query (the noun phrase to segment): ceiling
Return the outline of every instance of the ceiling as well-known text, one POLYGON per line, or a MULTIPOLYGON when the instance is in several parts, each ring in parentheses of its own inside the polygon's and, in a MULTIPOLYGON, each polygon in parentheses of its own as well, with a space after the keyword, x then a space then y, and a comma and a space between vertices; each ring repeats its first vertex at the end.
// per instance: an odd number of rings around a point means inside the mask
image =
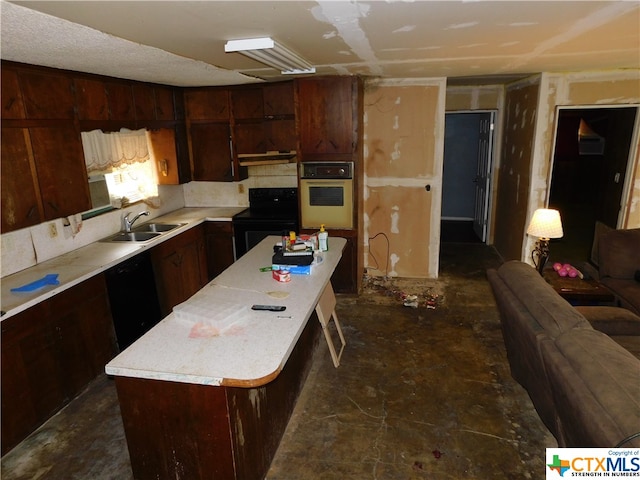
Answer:
POLYGON ((237 53, 224 53, 226 40, 269 36, 289 47, 315 66, 318 74, 394 78, 448 77, 450 83, 501 83, 535 73, 640 68, 640 1, 396 1, 10 1, 1 0, 1 59, 144 81, 180 86, 228 85, 283 79, 279 72, 237 53))

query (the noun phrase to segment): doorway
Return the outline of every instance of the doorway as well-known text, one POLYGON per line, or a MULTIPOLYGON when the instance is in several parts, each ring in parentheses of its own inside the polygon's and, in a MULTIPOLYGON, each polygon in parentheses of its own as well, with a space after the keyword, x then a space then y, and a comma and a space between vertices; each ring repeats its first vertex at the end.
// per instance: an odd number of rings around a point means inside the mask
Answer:
POLYGON ((564 235, 561 239, 552 240, 554 256, 565 262, 579 265, 590 260, 596 222, 600 222, 612 228, 620 228, 631 148, 638 107, 603 107, 599 108, 559 108, 549 192, 549 207, 561 211, 564 235))
POLYGON ((441 243, 486 243, 489 205, 489 177, 493 155, 493 130, 495 112, 489 111, 445 113, 445 129, 441 223, 441 243))

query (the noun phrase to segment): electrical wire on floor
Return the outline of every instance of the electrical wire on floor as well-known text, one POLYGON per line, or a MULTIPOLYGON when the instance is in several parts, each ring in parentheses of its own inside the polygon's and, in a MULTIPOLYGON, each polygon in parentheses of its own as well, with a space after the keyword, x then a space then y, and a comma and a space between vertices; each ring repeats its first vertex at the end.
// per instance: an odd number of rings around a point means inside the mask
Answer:
POLYGON ((388 237, 383 231, 373 236, 368 238, 369 244, 369 249, 368 253, 370 257, 375 263, 375 267, 370 267, 371 269, 384 273, 384 277, 371 277, 366 270, 363 281, 364 287, 373 290, 386 296, 391 296, 397 298, 405 306, 413 308, 417 308, 422 305, 430 309, 435 309, 438 302, 438 295, 428 291, 417 294, 408 293, 403 291, 394 285, 393 279, 389 277, 390 242, 388 237), (371 241, 380 236, 383 236, 387 242, 386 263, 384 272, 380 269, 380 265, 377 259, 371 250, 371 241))

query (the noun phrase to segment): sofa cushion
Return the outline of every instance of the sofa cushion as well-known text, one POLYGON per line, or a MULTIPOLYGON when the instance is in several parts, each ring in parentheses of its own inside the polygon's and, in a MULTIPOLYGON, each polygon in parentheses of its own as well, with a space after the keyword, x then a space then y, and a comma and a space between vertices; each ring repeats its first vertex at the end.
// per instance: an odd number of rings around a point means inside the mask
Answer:
POLYGON ((627 279, 633 279, 635 271, 640 269, 640 228, 635 229, 621 230, 615 230, 602 234, 599 240, 599 259, 600 273, 601 277, 609 277, 627 279))
POLYGON ((631 280, 608 277, 601 278, 601 283, 612 291, 615 295, 619 306, 630 310, 637 315, 640 315, 640 283, 631 280))
MULTIPOLYGON (((541 352, 555 401, 556 408, 562 423, 563 436, 568 447, 613 447, 629 436, 640 431, 640 361, 606 335, 595 330, 577 329, 558 336, 553 343, 550 339, 541 345, 541 352)), ((640 446, 640 438, 624 446, 640 446)))
POLYGON ((593 328, 610 336, 615 335, 625 335, 640 336, 640 318, 632 312, 624 308, 605 306, 575 306, 576 310, 579 312, 589 321, 593 328))
POLYGON ((522 262, 516 261, 511 261, 503 264, 498 270, 498 274, 512 292, 525 307, 533 318, 540 324, 547 334, 553 338, 565 331, 575 328, 592 328, 588 321, 558 294, 542 277, 534 268, 522 262))

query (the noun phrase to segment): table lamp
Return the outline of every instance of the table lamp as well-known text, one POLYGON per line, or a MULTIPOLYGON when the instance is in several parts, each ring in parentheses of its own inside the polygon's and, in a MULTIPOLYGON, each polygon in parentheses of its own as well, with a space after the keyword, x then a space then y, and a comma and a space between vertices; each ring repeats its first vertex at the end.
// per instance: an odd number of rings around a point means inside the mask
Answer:
POLYGON ((559 211, 554 209, 537 209, 534 213, 526 233, 539 238, 531 255, 533 263, 538 271, 542 275, 544 267, 549 257, 549 240, 552 238, 561 238, 563 234, 561 219, 559 211))

